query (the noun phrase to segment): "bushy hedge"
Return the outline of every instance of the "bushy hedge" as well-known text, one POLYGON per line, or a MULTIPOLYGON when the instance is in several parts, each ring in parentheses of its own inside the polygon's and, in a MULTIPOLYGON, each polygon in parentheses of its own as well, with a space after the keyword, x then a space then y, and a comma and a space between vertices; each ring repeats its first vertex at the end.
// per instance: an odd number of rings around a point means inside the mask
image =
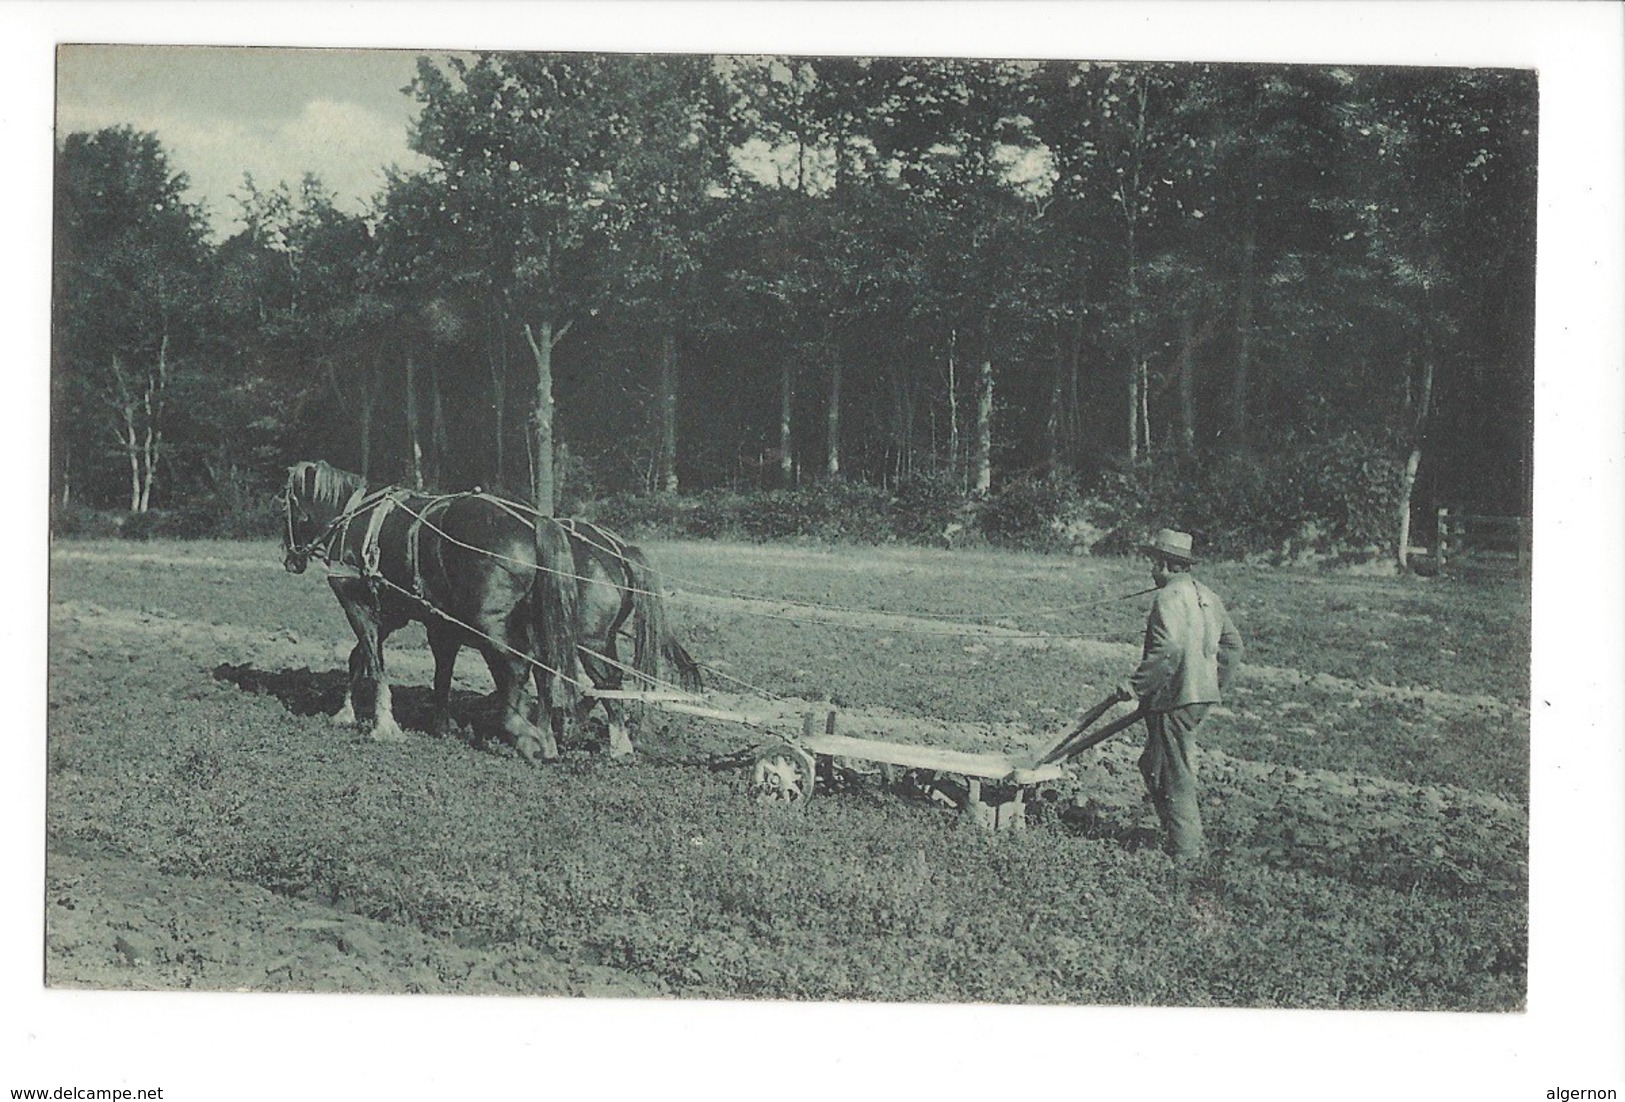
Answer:
POLYGON ((1075 523, 1083 517, 1083 503, 1075 485, 1061 478, 1020 477, 1002 485, 978 504, 976 515, 981 531, 989 541, 997 544, 1041 550, 1054 550, 1073 546, 1077 543, 1075 523))
POLYGON ((65 503, 52 499, 49 521, 51 534, 58 538, 104 539, 119 536, 119 519, 117 515, 94 509, 76 502, 65 503))
POLYGON ((896 492, 861 482, 831 481, 801 487, 744 493, 719 489, 685 497, 667 494, 611 496, 582 505, 582 514, 634 538, 685 538, 765 541, 781 539, 876 544, 897 541, 942 542, 945 529, 964 512, 964 499, 942 480, 924 479, 902 485, 896 492))
POLYGON ((1262 554, 1296 557, 1308 554, 1327 557, 1353 556, 1392 546, 1399 504, 1402 470, 1398 449, 1387 441, 1348 433, 1310 441, 1306 445, 1253 454, 1162 454, 1153 461, 1110 471, 1101 479, 1088 509, 1098 524, 1112 532, 1095 550, 1116 553, 1129 550, 1140 533, 1170 525, 1195 533, 1208 556, 1233 557, 1262 554))
POLYGON ((51 534, 57 538, 80 539, 120 538, 139 541, 158 539, 262 539, 279 536, 281 530, 279 517, 268 503, 245 508, 227 508, 211 503, 197 503, 174 508, 152 509, 146 512, 124 514, 76 505, 54 506, 50 516, 51 534))
MULTIPOLYGON (((1129 554, 1147 532, 1169 525, 1195 533, 1205 557, 1337 558, 1371 556, 1392 546, 1401 485, 1401 451, 1392 440, 1351 433, 1313 438, 1259 453, 1159 454, 1149 461, 1109 469, 1086 494, 1073 482, 1059 477, 1020 476, 1003 481, 985 496, 966 495, 955 478, 940 474, 923 474, 889 489, 843 479, 768 491, 711 490, 692 495, 656 494, 595 496, 584 465, 578 464, 562 511, 601 522, 634 539, 657 538, 876 544, 894 542, 953 547, 984 540, 996 545, 1046 551, 1087 550, 1097 554, 1129 554)), ((204 503, 120 518, 75 506, 52 508, 52 532, 63 537, 122 535, 126 538, 266 538, 279 533, 278 520, 269 504, 204 503)))

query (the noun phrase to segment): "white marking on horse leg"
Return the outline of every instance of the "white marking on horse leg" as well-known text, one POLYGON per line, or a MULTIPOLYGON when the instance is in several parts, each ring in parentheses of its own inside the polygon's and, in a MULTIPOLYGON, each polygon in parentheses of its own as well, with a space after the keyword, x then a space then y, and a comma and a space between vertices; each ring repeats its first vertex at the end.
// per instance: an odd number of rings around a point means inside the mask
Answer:
POLYGON ((406 736, 393 717, 390 689, 387 683, 380 681, 376 683, 375 708, 375 716, 372 731, 372 738, 377 741, 394 742, 403 741, 406 736))
POLYGON ((553 761, 559 758, 558 747, 551 731, 544 727, 539 729, 532 729, 516 737, 515 744, 517 751, 524 760, 530 763, 541 761, 553 761))
POLYGON ((624 723, 618 715, 609 715, 608 722, 609 752, 612 760, 622 761, 630 759, 634 754, 634 748, 624 723))
POLYGON ((353 726, 356 722, 352 689, 347 685, 344 694, 343 701, 340 708, 331 718, 333 724, 343 726, 353 726))
POLYGON ((560 755, 559 749, 554 735, 545 717, 538 729, 540 738, 542 760, 551 761, 558 759, 560 755))

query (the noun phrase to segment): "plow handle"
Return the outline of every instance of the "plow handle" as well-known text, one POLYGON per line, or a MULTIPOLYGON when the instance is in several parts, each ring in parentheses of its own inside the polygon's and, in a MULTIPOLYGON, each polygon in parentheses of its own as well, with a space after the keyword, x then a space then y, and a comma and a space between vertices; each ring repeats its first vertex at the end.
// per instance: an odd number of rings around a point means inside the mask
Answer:
POLYGON ((1136 709, 1132 714, 1110 723, 1083 740, 1079 741, 1092 723, 1107 713, 1118 700, 1115 692, 1111 692, 1105 699, 1087 711, 1063 740, 1050 747, 1037 762, 1038 766, 1048 766, 1049 762, 1063 761, 1069 757, 1075 757, 1096 744, 1101 743, 1125 728, 1130 727, 1144 715, 1144 710, 1136 709))
POLYGON ((1037 760, 1037 765, 1046 765, 1071 753, 1071 744, 1082 735, 1096 721, 1119 701, 1115 692, 1108 695, 1081 717, 1076 727, 1037 760))
POLYGON ((1069 759, 1098 744, 1128 728, 1144 718, 1146 713, 1142 706, 1130 714, 1108 724, 1073 746, 1065 747, 1063 751, 1064 759, 1069 759))

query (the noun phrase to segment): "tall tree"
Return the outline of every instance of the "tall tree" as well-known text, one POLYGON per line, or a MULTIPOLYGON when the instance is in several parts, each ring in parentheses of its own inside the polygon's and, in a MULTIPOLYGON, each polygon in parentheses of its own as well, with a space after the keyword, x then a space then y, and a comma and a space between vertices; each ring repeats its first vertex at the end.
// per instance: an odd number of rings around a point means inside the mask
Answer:
MULTIPOLYGON (((124 126, 68 135, 58 152, 56 179, 55 367, 60 377, 57 434, 64 440, 59 459, 93 463, 108 451, 92 442, 110 429, 118 460, 126 468, 129 511, 140 514, 151 508, 158 473, 168 456, 169 395, 179 373, 195 368, 188 360, 195 350, 205 318, 207 275, 211 259, 201 211, 184 199, 186 176, 173 170, 157 136, 124 126), (85 439, 82 431, 92 424, 99 430, 96 438, 85 439)), ((70 471, 58 470, 63 487, 75 482, 70 471)))
POLYGON ((608 54, 483 54, 470 63, 453 57, 445 70, 422 58, 411 89, 422 106, 412 145, 435 163, 431 174, 442 190, 444 210, 521 333, 534 363, 534 393, 529 426, 532 505, 547 516, 555 509, 554 351, 578 320, 596 311, 614 274, 608 250, 611 228, 614 152, 626 138, 629 105, 628 61, 608 54))
POLYGON ((732 172, 729 151, 739 132, 727 93, 713 60, 703 57, 660 56, 628 58, 626 93, 630 103, 623 140, 612 161, 614 231, 623 255, 624 291, 622 306, 653 335, 650 351, 656 364, 658 439, 655 486, 669 493, 678 491, 678 445, 679 351, 683 330, 700 324, 700 304, 696 286, 732 172))
POLYGON ((903 91, 882 138, 884 152, 897 159, 899 178, 930 228, 922 311, 935 312, 938 332, 951 333, 954 349, 970 352, 976 364, 976 418, 970 480, 972 490, 985 494, 992 485, 996 363, 1011 356, 1019 328, 1033 315, 1035 249, 1043 188, 1020 170, 1038 146, 1019 91, 1022 69, 1006 64, 945 60, 902 64, 892 79, 903 91))
POLYGON ((259 317, 258 344, 279 366, 278 375, 302 394, 308 414, 336 422, 344 437, 355 440, 362 474, 372 477, 376 411, 381 392, 387 385, 384 351, 392 311, 380 294, 376 241, 366 217, 338 209, 335 195, 316 176, 307 174, 295 190, 284 183, 265 189, 246 176, 238 199, 245 228, 241 247, 258 255, 254 298, 250 306, 259 317))
POLYGON ((1507 308, 1522 296, 1532 302, 1533 223, 1536 133, 1532 74, 1492 70, 1459 70, 1443 75, 1397 70, 1366 75, 1371 94, 1349 117, 1352 139, 1363 140, 1372 174, 1368 202, 1345 205, 1371 263, 1388 292, 1379 299, 1400 336, 1395 343, 1400 367, 1391 402, 1404 461, 1395 550, 1399 568, 1408 569, 1412 500, 1439 394, 1463 381, 1492 375, 1496 359, 1520 361, 1533 350, 1510 337, 1522 328, 1507 308))

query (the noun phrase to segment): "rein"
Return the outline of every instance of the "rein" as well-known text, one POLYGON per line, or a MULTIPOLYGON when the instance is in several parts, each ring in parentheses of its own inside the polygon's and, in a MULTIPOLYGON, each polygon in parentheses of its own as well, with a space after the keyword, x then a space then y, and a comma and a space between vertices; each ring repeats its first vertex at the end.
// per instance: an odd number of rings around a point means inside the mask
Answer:
POLYGON ((347 529, 348 525, 368 502, 364 485, 353 492, 341 512, 329 521, 305 544, 295 545, 293 510, 296 498, 290 490, 285 500, 286 538, 289 549, 288 558, 297 560, 303 567, 314 557, 332 566, 332 543, 341 528, 347 529))

